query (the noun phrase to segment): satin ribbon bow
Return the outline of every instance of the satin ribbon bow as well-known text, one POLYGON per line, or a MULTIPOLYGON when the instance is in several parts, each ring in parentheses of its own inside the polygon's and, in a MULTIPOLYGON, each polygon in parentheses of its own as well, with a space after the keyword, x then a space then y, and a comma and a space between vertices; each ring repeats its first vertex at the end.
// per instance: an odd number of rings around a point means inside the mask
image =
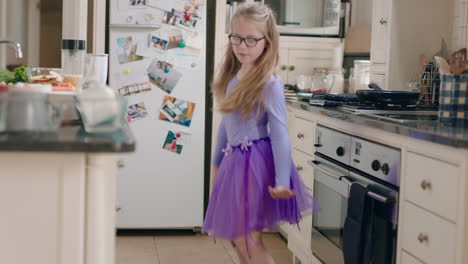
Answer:
POLYGON ((249 138, 247 137, 245 137, 242 142, 240 148, 242 149, 240 150, 247 151, 250 146, 252 146, 253 143, 247 139, 249 138))
POLYGON ((232 146, 228 143, 227 142, 226 148, 222 149, 222 153, 223 151, 225 156, 226 156, 233 152, 233 150, 232 146))

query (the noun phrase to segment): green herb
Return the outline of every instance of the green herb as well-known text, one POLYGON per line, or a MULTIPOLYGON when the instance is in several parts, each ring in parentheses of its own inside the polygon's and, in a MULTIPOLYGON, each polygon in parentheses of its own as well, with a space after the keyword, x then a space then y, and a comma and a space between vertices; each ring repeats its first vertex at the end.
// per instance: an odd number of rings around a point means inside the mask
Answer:
POLYGON ((14 77, 12 81, 13 83, 20 82, 31 82, 31 70, 30 65, 25 64, 15 69, 14 70, 13 75, 14 73, 14 77))
POLYGON ((14 78, 14 73, 11 72, 7 70, 0 69, 0 82, 11 83, 14 78))

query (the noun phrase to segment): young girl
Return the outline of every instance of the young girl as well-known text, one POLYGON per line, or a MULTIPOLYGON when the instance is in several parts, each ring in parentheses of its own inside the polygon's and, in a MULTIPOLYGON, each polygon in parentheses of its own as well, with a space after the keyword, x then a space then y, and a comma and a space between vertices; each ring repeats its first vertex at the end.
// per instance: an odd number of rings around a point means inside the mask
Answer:
POLYGON ((291 158, 291 148, 288 135, 284 91, 284 85, 275 71, 279 56, 279 35, 273 13, 268 6, 258 3, 240 5, 232 19, 230 41, 221 70, 214 81, 213 88, 214 93, 221 103, 220 110, 225 114, 220 126, 213 163, 213 170, 216 178, 204 224, 203 230, 216 238, 222 238, 232 241, 242 264, 251 263, 259 264, 275 262, 265 249, 262 239, 262 229, 274 230, 283 221, 293 224, 298 223, 303 215, 313 210, 313 201, 299 177, 291 158))

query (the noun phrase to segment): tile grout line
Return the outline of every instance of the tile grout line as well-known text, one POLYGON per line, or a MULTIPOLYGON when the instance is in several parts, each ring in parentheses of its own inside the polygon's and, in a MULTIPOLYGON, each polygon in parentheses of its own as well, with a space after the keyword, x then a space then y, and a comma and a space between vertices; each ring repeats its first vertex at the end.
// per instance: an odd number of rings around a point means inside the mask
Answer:
POLYGON ((237 263, 236 262, 233 255, 231 253, 228 249, 227 247, 226 249, 226 244, 221 241, 220 242, 222 245, 227 254, 229 255, 233 264, 237 263))
POLYGON ((161 264, 161 260, 160 260, 157 247, 156 242, 156 238, 154 234, 153 233, 153 237, 152 235, 155 250, 156 254, 156 259, 157 257, 158 263, 156 264, 161 264))

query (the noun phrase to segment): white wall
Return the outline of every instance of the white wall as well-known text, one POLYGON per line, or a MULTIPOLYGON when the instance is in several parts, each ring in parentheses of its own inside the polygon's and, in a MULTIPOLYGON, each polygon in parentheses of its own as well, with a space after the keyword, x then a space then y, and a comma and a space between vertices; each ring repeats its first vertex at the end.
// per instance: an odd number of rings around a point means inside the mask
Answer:
POLYGON ((451 0, 454 1, 454 12, 453 35, 451 51, 456 50, 461 48, 468 47, 468 0, 451 0))

